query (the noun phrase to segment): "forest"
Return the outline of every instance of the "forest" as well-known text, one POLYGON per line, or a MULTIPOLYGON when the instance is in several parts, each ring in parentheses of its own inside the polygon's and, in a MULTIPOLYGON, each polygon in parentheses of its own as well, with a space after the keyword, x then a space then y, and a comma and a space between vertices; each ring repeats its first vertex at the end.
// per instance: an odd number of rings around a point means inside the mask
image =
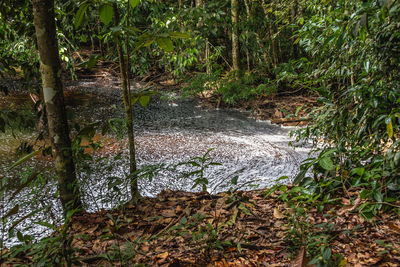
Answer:
POLYGON ((394 0, 126 0, 0 0, 0 266, 375 266, 400 266, 400 1, 394 0))

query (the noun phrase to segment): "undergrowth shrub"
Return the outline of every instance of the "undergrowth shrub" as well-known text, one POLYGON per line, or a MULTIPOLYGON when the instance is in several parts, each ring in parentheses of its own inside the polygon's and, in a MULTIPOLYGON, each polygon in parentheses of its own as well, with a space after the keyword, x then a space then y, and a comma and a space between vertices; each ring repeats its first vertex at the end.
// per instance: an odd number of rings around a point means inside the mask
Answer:
POLYGON ((347 195, 348 190, 359 192, 361 198, 370 200, 359 207, 360 212, 367 218, 373 218, 385 205, 398 200, 400 188, 400 143, 399 139, 400 121, 400 92, 399 67, 393 67, 393 63, 398 61, 399 53, 397 49, 400 45, 398 36, 400 12, 399 2, 368 1, 363 3, 359 2, 322 4, 315 2, 307 9, 312 15, 298 31, 298 41, 307 52, 316 57, 309 67, 309 80, 314 80, 310 87, 314 87, 320 96, 318 100, 321 106, 309 113, 314 123, 296 132, 298 139, 307 139, 314 142, 318 157, 310 157, 304 164, 294 183, 318 190, 321 198, 326 194, 347 195), (322 31, 321 22, 325 23, 322 31))

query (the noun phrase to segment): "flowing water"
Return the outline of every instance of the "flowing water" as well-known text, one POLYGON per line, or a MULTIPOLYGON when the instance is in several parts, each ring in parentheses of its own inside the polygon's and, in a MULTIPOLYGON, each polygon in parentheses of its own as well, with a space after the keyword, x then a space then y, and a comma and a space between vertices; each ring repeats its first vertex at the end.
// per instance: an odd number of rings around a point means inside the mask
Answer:
MULTIPOLYGON (((217 162, 222 165, 212 165, 204 170, 204 176, 208 181, 207 190, 212 193, 226 190, 233 186, 230 182, 233 178, 237 179, 237 187, 244 189, 259 188, 271 186, 278 177, 285 176, 292 178, 297 174, 300 164, 307 156, 309 148, 305 147, 295 148, 289 146, 291 128, 272 125, 267 121, 259 121, 249 117, 248 113, 236 110, 214 109, 203 109, 195 99, 169 100, 157 96, 152 98, 149 105, 145 108, 139 106, 135 107, 135 127, 138 167, 154 164, 174 165, 202 155, 213 148, 209 155, 213 162, 217 162)), ((91 122, 119 117, 124 118, 120 103, 121 93, 118 83, 112 82, 105 86, 95 81, 84 80, 72 83, 67 88, 67 103, 74 111, 75 119, 81 122, 91 122)), ((105 179, 125 178, 128 168, 126 145, 127 141, 125 137, 118 141, 114 136, 107 136, 116 142, 102 150, 102 161, 89 173, 80 173, 80 179, 93 182, 84 187, 86 194, 85 201, 89 210, 94 211, 103 208, 110 208, 113 204, 107 203, 107 198, 97 197, 105 192, 105 179), (122 151, 122 157, 113 158, 117 150, 122 151)), ((196 177, 182 178, 182 174, 194 170, 183 164, 174 171, 162 169, 151 180, 145 179, 138 180, 141 194, 147 196, 155 196, 161 191, 167 189, 193 191, 202 188, 192 188, 196 177)), ((10 156, 19 142, 10 135, 0 135, 0 166, 3 170, 12 163, 14 158, 10 156)), ((53 197, 38 203, 28 202, 36 207, 53 202, 57 208, 52 208, 52 216, 59 217, 59 206, 53 197)), ((39 190, 45 196, 51 196, 55 190, 54 184, 50 182, 39 190)), ((28 162, 25 167, 48 166, 52 164, 42 159, 28 162)), ((129 195, 121 187, 123 197, 117 199, 122 201, 128 199, 129 195)), ((18 135, 32 141, 33 135, 28 133, 18 135)), ((10 207, 10 203, 3 201, 2 205, 10 207)), ((16 240, 11 238, 7 244, 12 244, 16 240)), ((28 191, 21 191, 21 198, 28 191)), ((44 213, 34 220, 40 220, 44 213)), ((34 218, 24 224, 29 225, 34 218)), ((8 176, 17 174, 10 172, 8 176)), ((26 207, 27 211, 34 207, 26 207)), ((55 217, 51 221, 57 221, 55 217)))

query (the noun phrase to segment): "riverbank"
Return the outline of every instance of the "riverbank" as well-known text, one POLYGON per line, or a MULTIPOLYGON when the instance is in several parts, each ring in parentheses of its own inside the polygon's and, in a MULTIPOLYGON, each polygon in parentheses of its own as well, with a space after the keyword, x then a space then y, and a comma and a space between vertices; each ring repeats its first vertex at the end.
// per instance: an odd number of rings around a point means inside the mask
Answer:
MULTIPOLYGON (((220 96, 210 93, 204 93, 192 94, 191 98, 198 100, 203 108, 210 109, 220 108, 225 109, 238 109, 245 112, 249 112, 250 116, 256 119, 263 120, 269 120, 273 124, 288 126, 302 126, 307 125, 310 120, 308 114, 314 107, 318 106, 317 100, 318 96, 314 94, 307 93, 303 90, 299 90, 295 92, 288 91, 270 95, 261 96, 239 101, 234 104, 228 104, 223 102, 220 96)), ((159 73, 159 70, 154 70, 141 77, 136 77, 132 84, 139 88, 150 88, 164 94, 172 93, 177 97, 183 94, 182 89, 189 85, 186 77, 186 81, 174 78, 171 73, 159 73)), ((92 69, 83 69, 77 70, 77 76, 81 79, 89 79, 96 80, 97 83, 106 85, 110 83, 117 84, 119 79, 119 73, 117 65, 107 62, 99 62, 97 66, 92 69)))
MULTIPOLYGON (((398 266, 400 262, 400 253, 398 243, 400 235, 400 221, 398 217, 384 214, 375 217, 373 221, 366 221, 356 211, 356 206, 363 202, 352 203, 344 197, 336 204, 327 206, 323 212, 318 212, 316 208, 310 208, 301 216, 277 197, 283 192, 277 191, 266 198, 266 190, 213 194, 164 191, 155 198, 143 198, 137 205, 129 204, 111 211, 103 210, 93 214, 83 213, 77 214, 72 220, 65 237, 59 243, 69 244, 67 255, 75 265, 88 266, 307 266, 307 261, 311 260, 305 251, 318 250, 322 247, 331 249, 328 255, 321 252, 321 257, 328 257, 331 263, 336 256, 340 266, 398 266)), ((30 250, 26 251, 22 249, 4 262, 2 266, 12 266, 16 264, 30 264, 39 251, 30 250)), ((54 243, 55 249, 48 258, 64 257, 60 246, 54 243)), ((10 252, 19 250, 15 246, 10 252)))

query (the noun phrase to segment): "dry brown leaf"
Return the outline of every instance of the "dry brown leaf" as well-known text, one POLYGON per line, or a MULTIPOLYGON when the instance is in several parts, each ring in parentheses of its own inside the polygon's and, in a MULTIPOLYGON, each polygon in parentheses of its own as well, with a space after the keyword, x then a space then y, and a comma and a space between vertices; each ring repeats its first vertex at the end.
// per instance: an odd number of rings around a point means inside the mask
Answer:
POLYGON ((176 214, 181 214, 179 213, 183 212, 183 210, 181 206, 179 205, 178 205, 175 210, 176 214))
POLYGON ((400 234, 400 226, 399 226, 393 222, 389 222, 389 223, 388 225, 391 230, 399 234, 400 234))
POLYGON ((286 217, 280 212, 278 208, 274 208, 273 212, 273 216, 277 219, 282 219, 286 217))
POLYGON ((150 249, 149 246, 143 245, 141 248, 141 250, 145 253, 147 253, 149 250, 150 249))
POLYGON ((169 255, 169 254, 166 250, 166 252, 156 255, 156 258, 161 259, 166 259, 169 255))
POLYGON ((306 257, 306 247, 303 246, 300 250, 299 254, 296 257, 292 262, 291 265, 293 267, 304 267, 308 266, 308 261, 306 257))
POLYGON ((341 203, 344 205, 350 205, 351 203, 352 202, 348 199, 344 198, 343 197, 341 203))
POLYGON ((176 215, 175 211, 173 210, 165 210, 161 212, 161 216, 169 218, 171 217, 175 217, 176 215))

